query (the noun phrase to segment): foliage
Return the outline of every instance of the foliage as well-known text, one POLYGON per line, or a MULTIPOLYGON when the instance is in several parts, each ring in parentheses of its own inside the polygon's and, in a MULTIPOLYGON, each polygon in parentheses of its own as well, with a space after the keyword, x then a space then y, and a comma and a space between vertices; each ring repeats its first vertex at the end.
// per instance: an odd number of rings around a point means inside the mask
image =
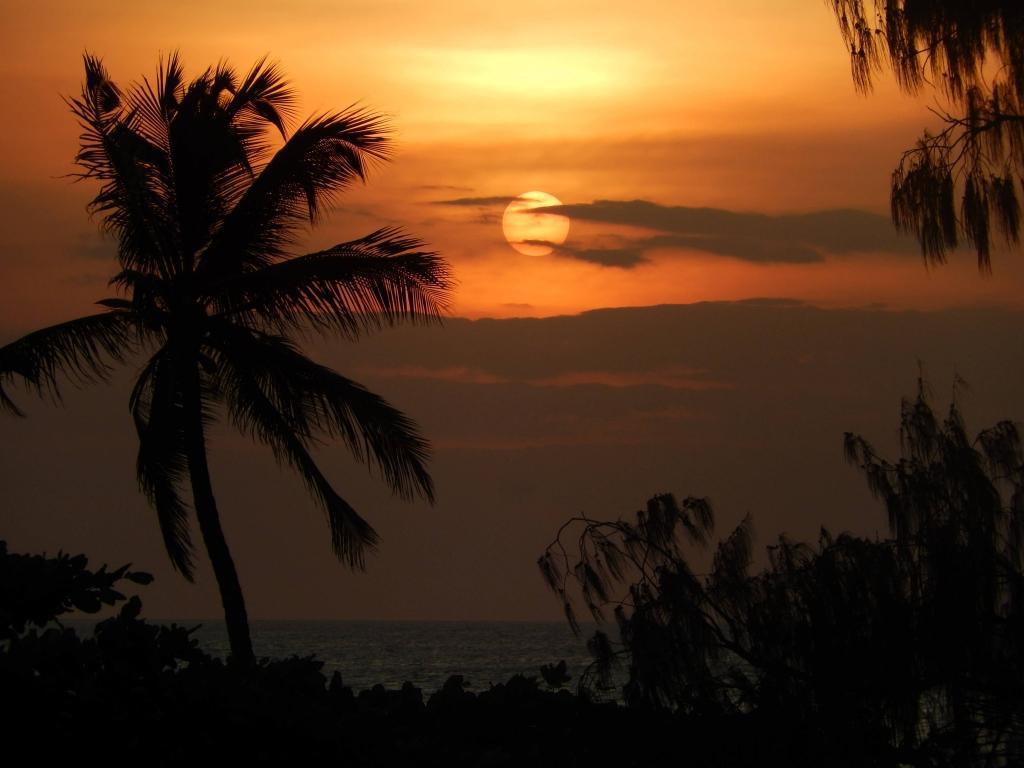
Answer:
POLYGON ((136 595, 129 599, 118 589, 121 580, 144 586, 152 581, 150 574, 130 571, 127 565, 108 571, 105 565, 90 571, 85 555, 70 556, 60 552, 54 557, 8 553, 5 541, 0 543, 0 671, 7 699, 26 708, 42 696, 57 718, 80 699, 96 695, 98 686, 116 693, 157 679, 165 672, 190 663, 201 663, 204 657, 190 637, 191 631, 178 626, 154 626, 138 620, 142 603, 136 595), (117 614, 97 624, 94 639, 80 641, 75 632, 61 624, 58 618, 74 610, 92 614, 124 602, 117 614))
MULTIPOLYGON (((149 765, 178 766, 202 759, 262 765, 333 763, 358 766, 422 765, 427 766, 574 765, 608 758, 621 765, 667 764, 680 728, 699 731, 666 714, 654 717, 539 689, 535 680, 519 676, 475 694, 460 676, 452 676, 440 691, 428 696, 407 682, 399 691, 378 686, 355 694, 336 673, 328 683, 321 671, 321 663, 312 658, 260 659, 252 665, 225 663, 202 652, 186 627, 153 625, 142 619, 139 597, 127 599, 113 588, 132 575, 127 569, 89 571, 84 555, 51 557, 11 554, 0 546, 0 570, 13 595, 47 595, 29 608, 13 607, 4 592, 3 616, 31 615, 21 626, 9 621, 0 645, 0 717, 5 725, 1 754, 8 760, 33 756, 51 765, 62 761, 124 763, 144 754, 149 765), (99 623, 88 638, 55 621, 82 595, 98 588, 120 612, 99 623), (616 730, 629 737, 610 747, 601 741, 601 735, 616 730)), ((712 758, 713 751, 696 746, 694 765, 736 765, 712 758)))
POLYGON ((74 610, 95 614, 104 606, 112 606, 125 597, 114 587, 122 578, 141 585, 150 583, 152 577, 149 573, 130 571, 130 564, 108 572, 105 565, 95 572, 87 569, 87 559, 84 555, 70 556, 60 551, 55 557, 8 553, 6 541, 0 540, 0 642, 24 632, 28 626, 42 627, 59 616, 74 610))
POLYGON ((542 665, 539 670, 542 678, 549 687, 553 689, 559 689, 566 685, 572 678, 567 671, 567 665, 565 660, 560 660, 557 664, 553 665, 549 664, 542 665))
POLYGON ((59 399, 62 374, 79 384, 106 378, 112 368, 144 352, 147 356, 128 403, 139 439, 137 471, 140 486, 156 510, 166 549, 174 567, 191 580, 194 563, 187 498, 189 494, 221 591, 235 652, 252 657, 239 582, 220 525, 206 463, 205 429, 222 412, 239 430, 270 447, 278 461, 296 469, 327 516, 334 553, 352 568, 361 568, 378 538, 373 528, 332 486, 310 453, 321 435, 343 442, 400 496, 434 498, 426 464, 429 445, 409 418, 356 382, 305 357, 294 338, 309 331, 334 333, 350 340, 388 324, 437 321, 444 313, 451 282, 446 262, 398 229, 386 229, 300 257, 292 252, 304 227, 317 223, 338 194, 390 153, 389 129, 382 117, 359 107, 312 117, 288 133, 296 97, 277 66, 261 60, 243 77, 223 62, 187 82, 177 54, 161 62, 155 77, 122 91, 97 58, 86 54, 83 92, 68 102, 83 131, 76 160, 82 177, 101 184, 89 208, 116 240, 119 270, 110 281, 120 295, 98 301, 102 312, 38 331, 0 349, 0 407, 21 413, 3 386, 16 379, 59 399), (282 137, 276 152, 272 134, 282 137))
POLYGON ((875 75, 890 66, 900 88, 909 93, 918 93, 927 87, 935 88, 951 106, 936 111, 944 125, 937 134, 925 133, 914 148, 905 152, 892 178, 892 217, 897 226, 916 235, 927 262, 941 263, 962 242, 977 252, 979 268, 989 270, 993 235, 1001 235, 1009 243, 1019 243, 1021 220, 1020 184, 1024 173, 1024 4, 1000 0, 849 0, 829 0, 850 53, 854 83, 864 93, 871 89, 875 75))
POLYGON ((623 696, 632 705, 669 708, 705 717, 750 716, 800 730, 806 760, 831 764, 1003 764, 1024 754, 1024 571, 1020 557, 1024 530, 1024 473, 1019 436, 1014 426, 1005 421, 969 440, 956 403, 941 423, 930 408, 921 385, 917 398, 902 405, 903 458, 893 464, 879 457, 865 439, 847 434, 846 451, 887 507, 892 539, 868 540, 823 531, 816 547, 781 539, 769 551, 768 568, 752 575, 751 524, 748 516, 716 549, 709 574, 700 576, 691 565, 695 548, 706 546, 714 523, 707 500, 656 496, 633 522, 576 518, 567 523, 540 560, 542 572, 571 612, 575 587, 597 619, 611 606, 618 624, 620 642, 599 631, 592 640, 591 684, 610 684, 616 661, 629 660, 623 696), (573 553, 561 542, 569 530, 580 530, 573 553))

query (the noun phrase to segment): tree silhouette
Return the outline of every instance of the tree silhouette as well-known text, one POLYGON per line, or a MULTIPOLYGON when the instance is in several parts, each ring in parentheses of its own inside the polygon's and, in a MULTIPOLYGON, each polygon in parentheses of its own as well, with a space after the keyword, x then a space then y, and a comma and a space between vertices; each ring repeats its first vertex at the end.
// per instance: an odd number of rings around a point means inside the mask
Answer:
POLYGON ((131 393, 130 408, 139 439, 137 470, 140 486, 154 507, 170 561, 187 579, 193 579, 193 553, 185 488, 190 485, 193 509, 220 590, 233 658, 246 664, 254 659, 239 579, 221 527, 208 468, 205 443, 207 425, 221 412, 242 432, 269 446, 278 461, 295 469, 326 512, 334 553, 352 568, 364 567, 364 551, 378 543, 375 531, 330 484, 309 453, 319 434, 342 441, 400 496, 433 498, 432 482, 425 466, 429 446, 410 419, 361 385, 307 358, 295 343, 295 334, 316 331, 353 339, 387 324, 438 320, 444 312, 451 281, 445 261, 397 229, 387 229, 313 253, 291 256, 299 235, 346 186, 364 178, 368 163, 387 158, 390 147, 386 122, 378 115, 358 107, 312 117, 288 134, 295 96, 278 67, 261 59, 241 78, 223 63, 186 82, 178 55, 161 61, 156 76, 124 91, 112 81, 99 58, 86 54, 83 92, 68 102, 83 131, 76 160, 82 177, 102 184, 90 207, 117 241, 120 270, 111 281, 121 295, 99 301, 104 311, 32 333, 0 349, 0 405, 20 414, 3 385, 17 376, 39 391, 59 398, 58 378, 64 373, 77 383, 105 379, 113 367, 144 351, 148 356, 131 393), (274 130, 284 141, 274 152, 274 130))
POLYGON ((715 549, 708 574, 698 574, 693 556, 709 542, 714 520, 707 500, 657 495, 632 520, 598 521, 579 516, 565 524, 539 561, 545 579, 564 603, 571 623, 578 630, 572 606, 577 593, 598 621, 612 607, 618 627, 618 642, 601 630, 588 643, 595 660, 583 682, 611 686, 616 663, 625 658, 629 673, 622 693, 628 704, 672 708, 701 717, 750 717, 776 732, 772 742, 803 754, 786 758, 791 765, 1009 765, 1024 757, 1024 479, 1019 433, 1006 421, 969 438, 955 401, 944 421, 936 418, 920 385, 917 397, 902 404, 902 458, 887 462, 862 437, 846 435, 847 458, 864 472, 872 491, 885 503, 892 537, 885 541, 822 533, 816 547, 779 538, 763 571, 752 574, 751 526, 749 516, 715 549))
POLYGON ((1018 187, 1024 174, 1024 4, 1002 0, 872 0, 830 0, 843 38, 850 52, 853 81, 861 92, 871 91, 874 76, 889 65, 901 90, 913 94, 932 87, 947 100, 949 107, 934 110, 944 123, 938 134, 924 133, 914 148, 905 152, 892 176, 891 203, 893 220, 900 229, 915 234, 928 263, 943 263, 949 251, 964 243, 976 250, 979 268, 988 272, 993 234, 1002 235, 1008 244, 1020 242, 1021 206, 1018 187))

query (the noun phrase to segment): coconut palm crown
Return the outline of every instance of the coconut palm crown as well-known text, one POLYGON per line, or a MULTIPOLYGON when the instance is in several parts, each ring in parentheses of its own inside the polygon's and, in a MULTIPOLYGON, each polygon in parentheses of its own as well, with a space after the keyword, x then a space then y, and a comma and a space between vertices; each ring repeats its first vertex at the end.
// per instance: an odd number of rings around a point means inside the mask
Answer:
POLYGON ((278 461, 295 469, 326 513, 335 554, 352 568, 363 568, 365 552, 377 543, 377 533, 330 484, 309 451, 320 436, 341 440, 400 496, 433 499, 433 484, 426 468, 429 446, 411 420, 366 388, 305 356, 294 339, 312 331, 334 333, 350 340, 388 324, 438 321, 446 310, 451 281, 445 261, 399 230, 387 229, 313 253, 292 255, 299 236, 347 185, 364 179, 368 164, 389 156, 388 124, 378 115, 359 107, 312 117, 288 133, 296 98, 277 65, 261 60, 243 77, 222 63, 187 83, 177 54, 161 61, 155 76, 122 91, 110 78, 100 59, 86 54, 82 95, 67 101, 83 130, 76 160, 80 178, 97 180, 102 186, 89 207, 117 242, 118 273, 109 281, 119 295, 99 301, 100 312, 32 333, 0 349, 0 407, 21 414, 5 387, 18 378, 42 394, 60 397, 59 379, 66 377, 79 384, 107 378, 114 365, 144 359, 129 402, 139 441, 137 477, 154 510, 173 567, 191 581, 195 569, 188 496, 221 593, 233 658, 248 663, 254 658, 240 583, 220 525, 204 448, 207 425, 220 414, 243 432, 270 447, 278 461))

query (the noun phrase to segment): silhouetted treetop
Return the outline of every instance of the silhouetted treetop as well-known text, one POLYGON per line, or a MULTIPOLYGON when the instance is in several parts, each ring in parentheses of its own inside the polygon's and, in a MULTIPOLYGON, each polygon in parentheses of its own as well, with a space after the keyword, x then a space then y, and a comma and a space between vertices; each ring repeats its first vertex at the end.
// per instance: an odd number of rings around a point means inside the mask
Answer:
POLYGON ((917 397, 902 403, 900 458, 882 459, 862 436, 846 435, 847 458, 862 470, 872 491, 885 502, 892 538, 870 540, 822 530, 816 545, 803 544, 782 536, 768 550, 768 567, 753 572, 750 517, 717 545, 708 573, 697 573, 692 556, 707 544, 713 521, 707 500, 657 495, 632 519, 605 521, 578 516, 566 523, 538 561, 544 578, 565 606, 570 623, 578 631, 572 606, 578 594, 598 621, 612 607, 619 639, 602 629, 587 643, 595 661, 581 679, 581 686, 613 687, 617 662, 629 665, 622 692, 625 702, 647 708, 667 707, 709 720, 750 718, 791 735, 787 765, 1017 765, 1024 754, 1024 464, 1015 425, 1005 421, 970 437, 955 401, 944 420, 935 415, 920 384, 917 397))
POLYGON ((943 263, 949 251, 964 243, 976 251, 980 269, 989 270, 994 233, 1013 245, 1019 242, 1021 211, 1019 184, 1024 173, 1024 4, 1000 0, 830 0, 851 57, 853 81, 862 93, 871 90, 875 75, 890 67, 900 87, 911 94, 933 87, 945 96, 951 107, 937 112, 945 125, 936 135, 926 132, 915 148, 907 151, 893 174, 891 202, 893 220, 900 229, 916 234, 927 262, 943 263))
POLYGON ((79 178, 100 183, 90 208, 117 243, 118 270, 109 283, 119 294, 96 302, 104 311, 37 331, 0 349, 0 407, 21 413, 3 386, 16 379, 59 399, 62 378, 79 383, 105 379, 114 366, 147 354, 128 402, 140 443, 136 469, 140 486, 154 508, 172 566, 191 579, 194 565, 189 499, 221 590, 234 656, 253 660, 240 584, 220 524, 206 457, 206 429, 215 417, 225 415, 240 431, 269 446, 279 462, 296 470, 325 513, 335 554, 352 568, 363 568, 365 553, 379 541, 375 530, 331 484, 311 455, 322 434, 342 442, 401 496, 433 500, 433 484, 426 467, 430 447, 413 421, 376 394, 304 355, 294 337, 312 331, 333 333, 353 341, 366 332, 400 322, 437 322, 446 312, 452 281, 447 262, 417 239, 391 227, 308 254, 294 254, 299 238, 351 183, 365 179, 369 165, 387 158, 391 149, 390 128, 382 116, 361 107, 312 116, 291 131, 296 97, 277 66, 261 59, 242 77, 224 62, 187 81, 177 53, 160 62, 155 76, 122 90, 97 57, 86 54, 82 93, 68 102, 82 129, 78 154, 79 178))
POLYGON ((954 97, 963 97, 971 87, 985 86, 995 67, 1001 69, 1000 77, 1019 95, 1024 92, 1024 16, 1019 3, 993 0, 831 0, 844 39, 849 47, 855 83, 865 92, 871 89, 874 75, 890 65, 902 89, 916 93, 927 85, 940 87, 954 97))

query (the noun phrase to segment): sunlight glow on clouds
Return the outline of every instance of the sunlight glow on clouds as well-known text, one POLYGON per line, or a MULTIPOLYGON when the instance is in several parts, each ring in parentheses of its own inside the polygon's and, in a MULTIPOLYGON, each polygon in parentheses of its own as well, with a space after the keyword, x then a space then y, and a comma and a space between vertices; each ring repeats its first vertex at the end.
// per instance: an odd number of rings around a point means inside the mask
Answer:
POLYGON ((415 49, 402 51, 400 55, 407 63, 407 71, 411 78, 428 82, 437 87, 471 91, 492 97, 506 98, 510 96, 529 101, 600 99, 614 98, 617 93, 634 86, 640 67, 638 61, 628 51, 612 51, 560 46, 556 47, 495 49, 472 48, 466 49, 415 49))
POLYGON ((67 181, 80 132, 60 96, 74 95, 80 86, 82 47, 102 56, 120 84, 152 76, 159 53, 180 49, 190 76, 225 57, 242 70, 265 53, 279 61, 300 94, 299 118, 358 102, 390 117, 396 142, 393 162, 374 168, 367 184, 347 189, 328 219, 295 246, 297 254, 361 236, 379 226, 401 226, 448 258, 459 283, 454 312, 474 317, 571 313, 591 308, 789 295, 832 306, 881 302, 915 308, 982 303, 1021 304, 1024 260, 998 257, 995 281, 979 278, 970 260, 925 274, 911 246, 897 241, 888 223, 888 189, 893 165, 929 122, 926 101, 899 97, 890 83, 865 100, 853 91, 848 61, 827 2, 742 0, 716 5, 568 0, 556 4, 523 0, 511 8, 471 1, 350 3, 298 0, 286 9, 270 0, 235 3, 96 7, 56 0, 49 4, 13 4, 0 29, 3 80, 16 90, 0 106, 7 132, 0 150, 0 187, 9 203, 0 216, 6 255, 0 265, 0 296, 11 326, 24 329, 92 310, 100 277, 116 272, 116 264, 83 254, 81 239, 96 232, 84 209, 96 187, 67 181), (565 202, 572 225, 567 242, 548 257, 518 258, 500 232, 502 201, 529 189, 544 189, 565 202), (846 211, 833 222, 810 220, 821 211, 846 211), (432 205, 442 198, 475 200, 474 205, 432 205))

